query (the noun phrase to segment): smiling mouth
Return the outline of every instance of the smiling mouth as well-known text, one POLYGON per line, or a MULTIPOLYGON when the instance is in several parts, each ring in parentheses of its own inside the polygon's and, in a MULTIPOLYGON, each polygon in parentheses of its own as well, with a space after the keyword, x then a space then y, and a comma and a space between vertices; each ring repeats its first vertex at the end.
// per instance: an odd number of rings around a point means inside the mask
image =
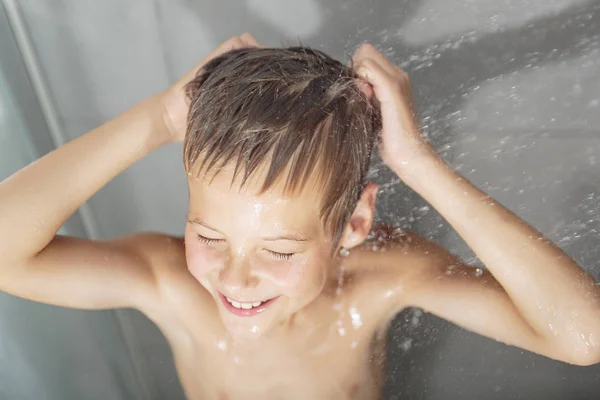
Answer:
POLYGON ((265 301, 251 302, 240 302, 229 298, 225 296, 219 292, 219 296, 222 302, 227 309, 234 314, 240 316, 252 316, 262 312, 275 301, 278 297, 271 298, 265 301))
POLYGON ((250 309, 258 307, 265 302, 262 301, 251 303, 246 303, 238 302, 227 297, 226 296, 226 300, 234 307, 240 309, 250 309))

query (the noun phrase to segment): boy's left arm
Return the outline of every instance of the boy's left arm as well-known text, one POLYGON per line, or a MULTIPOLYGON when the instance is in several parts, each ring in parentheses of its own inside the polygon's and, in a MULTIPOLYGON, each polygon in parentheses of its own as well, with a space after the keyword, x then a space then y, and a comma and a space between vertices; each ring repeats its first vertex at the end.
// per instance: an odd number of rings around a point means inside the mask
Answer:
POLYGON ((409 277, 405 290, 407 305, 420 307, 477 333, 563 361, 580 365, 590 365, 600 362, 600 286, 568 256, 537 231, 455 172, 437 156, 431 147, 422 139, 413 115, 409 80, 407 76, 370 45, 363 45, 355 56, 356 71, 370 84, 381 107, 383 123, 381 155, 385 162, 402 180, 440 212, 472 249, 488 270, 480 276, 439 247, 418 238, 403 253, 404 260, 411 261, 411 265, 397 270, 398 276, 409 277), (412 270, 407 274, 401 270, 412 270))

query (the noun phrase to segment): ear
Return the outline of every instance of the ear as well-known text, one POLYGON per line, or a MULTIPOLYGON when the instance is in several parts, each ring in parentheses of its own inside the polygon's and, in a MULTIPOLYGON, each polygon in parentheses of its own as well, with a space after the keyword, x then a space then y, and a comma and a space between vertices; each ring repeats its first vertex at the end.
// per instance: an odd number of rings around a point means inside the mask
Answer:
POLYGON ((345 228, 339 243, 344 248, 349 249, 361 244, 365 240, 371 229, 373 223, 374 217, 376 197, 378 186, 373 183, 369 183, 364 189, 352 215, 348 223, 345 228))

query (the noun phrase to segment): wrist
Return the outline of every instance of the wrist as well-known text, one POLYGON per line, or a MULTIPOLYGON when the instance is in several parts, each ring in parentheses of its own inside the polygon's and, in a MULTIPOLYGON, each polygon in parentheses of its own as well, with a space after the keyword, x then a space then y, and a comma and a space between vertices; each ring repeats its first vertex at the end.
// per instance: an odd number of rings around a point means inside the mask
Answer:
POLYGON ((426 154, 413 157, 410 161, 397 165, 392 166, 393 172, 399 177, 402 182, 418 193, 426 190, 429 185, 434 184, 442 177, 454 172, 449 165, 442 160, 436 153, 426 154))
POLYGON ((432 147, 427 143, 420 143, 416 146, 411 146, 411 150, 401 155, 391 156, 387 157, 386 163, 394 173, 403 180, 412 179, 417 179, 422 178, 424 171, 433 167, 438 167, 444 164, 444 163, 432 147))
POLYGON ((170 122, 164 100, 165 96, 162 92, 143 101, 142 104, 146 117, 151 121, 151 135, 149 139, 151 146, 155 148, 173 142, 172 135, 170 134, 171 130, 169 124, 170 122))
POLYGON ((129 130, 129 134, 140 138, 144 142, 140 142, 147 153, 151 152, 157 148, 170 142, 169 135, 165 126, 160 98, 157 96, 151 96, 136 105, 114 120, 116 122, 126 123, 126 121, 130 121, 132 127, 129 130))
POLYGON ((176 89, 175 87, 171 87, 157 96, 160 109, 160 114, 162 118, 162 132, 166 141, 169 143, 180 142, 184 139, 187 126, 187 119, 189 108, 189 104, 181 89, 176 89))

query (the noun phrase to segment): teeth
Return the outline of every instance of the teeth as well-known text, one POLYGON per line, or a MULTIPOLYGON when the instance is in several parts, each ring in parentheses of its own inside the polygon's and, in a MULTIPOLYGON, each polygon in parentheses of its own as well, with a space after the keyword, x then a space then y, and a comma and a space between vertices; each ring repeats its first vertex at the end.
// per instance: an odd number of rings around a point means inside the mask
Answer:
POLYGON ((234 307, 240 309, 245 309, 247 310, 260 306, 263 302, 243 303, 241 303, 226 297, 226 300, 234 307))

